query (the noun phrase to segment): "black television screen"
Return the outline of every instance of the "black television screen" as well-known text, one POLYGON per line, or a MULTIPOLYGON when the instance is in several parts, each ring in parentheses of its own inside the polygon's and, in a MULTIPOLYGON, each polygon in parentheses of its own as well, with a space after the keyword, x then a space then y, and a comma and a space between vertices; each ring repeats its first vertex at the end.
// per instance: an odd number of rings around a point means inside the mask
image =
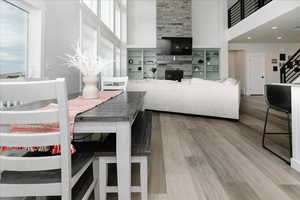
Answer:
POLYGON ((160 49, 160 54, 163 55, 192 55, 192 38, 173 37, 164 37, 160 40, 158 40, 158 49, 160 49))

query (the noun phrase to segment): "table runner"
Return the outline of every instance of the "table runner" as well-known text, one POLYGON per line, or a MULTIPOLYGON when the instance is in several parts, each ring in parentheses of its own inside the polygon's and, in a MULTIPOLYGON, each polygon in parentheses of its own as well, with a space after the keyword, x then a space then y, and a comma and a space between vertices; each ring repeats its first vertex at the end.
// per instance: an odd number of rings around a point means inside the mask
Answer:
MULTIPOLYGON (((74 127, 75 121, 77 115, 93 108, 100 104, 101 104, 122 93, 122 91, 100 91, 98 99, 85 99, 81 96, 74 99, 68 101, 69 116, 70 130, 70 135, 73 140, 74 127)), ((13 125, 10 127, 11 133, 18 133, 22 134, 31 133, 29 134, 36 133, 44 133, 55 132, 59 131, 59 127, 58 123, 54 123, 50 124, 40 124, 18 125, 13 125)), ((13 149, 17 150, 20 149, 30 151, 39 151, 44 152, 50 150, 52 154, 60 154, 60 145, 45 147, 14 147, 13 149)), ((40 109, 44 110, 48 110, 52 109, 57 108, 57 104, 50 104, 47 106, 40 109)), ((0 152, 4 151, 9 150, 9 147, 0 147, 0 152)), ((72 144, 71 149, 71 153, 75 153, 76 151, 72 144)))

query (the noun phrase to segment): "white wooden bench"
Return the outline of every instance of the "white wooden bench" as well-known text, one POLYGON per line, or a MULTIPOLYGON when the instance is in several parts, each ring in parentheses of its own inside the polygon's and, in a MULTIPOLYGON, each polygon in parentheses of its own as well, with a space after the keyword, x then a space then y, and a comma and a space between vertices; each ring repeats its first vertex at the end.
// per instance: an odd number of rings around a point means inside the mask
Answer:
MULTIPOLYGON (((132 163, 138 163, 140 167, 140 186, 132 186, 130 190, 134 193, 141 193, 142 200, 148 200, 148 158, 151 153, 151 139, 152 117, 152 111, 139 112, 136 120, 132 127, 132 163)), ((108 165, 116 163, 116 148, 115 135, 111 133, 108 138, 102 143, 92 142, 82 142, 74 145, 79 145, 77 149, 84 152, 95 152, 96 159, 98 159, 99 165, 99 180, 100 200, 106 200, 107 196, 107 193, 118 193, 118 186, 108 186, 108 182, 116 182, 110 180, 112 179, 112 174, 108 174, 108 165)))

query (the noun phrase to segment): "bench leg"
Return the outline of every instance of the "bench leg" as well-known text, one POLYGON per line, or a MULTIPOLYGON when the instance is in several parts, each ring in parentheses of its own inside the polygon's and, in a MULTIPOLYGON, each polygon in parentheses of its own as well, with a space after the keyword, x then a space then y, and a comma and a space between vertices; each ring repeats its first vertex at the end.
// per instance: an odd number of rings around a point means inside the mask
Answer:
POLYGON ((107 172, 108 174, 107 167, 107 162, 103 159, 100 157, 99 160, 99 184, 100 200, 106 200, 107 198, 107 193, 106 189, 107 185, 107 172))
POLYGON ((94 189, 94 200, 100 200, 100 195, 99 180, 99 159, 97 158, 93 163, 93 176, 94 180, 96 180, 97 181, 95 186, 94 189))
POLYGON ((140 160, 140 174, 141 190, 141 200, 148 200, 148 161, 147 157, 141 157, 140 160))

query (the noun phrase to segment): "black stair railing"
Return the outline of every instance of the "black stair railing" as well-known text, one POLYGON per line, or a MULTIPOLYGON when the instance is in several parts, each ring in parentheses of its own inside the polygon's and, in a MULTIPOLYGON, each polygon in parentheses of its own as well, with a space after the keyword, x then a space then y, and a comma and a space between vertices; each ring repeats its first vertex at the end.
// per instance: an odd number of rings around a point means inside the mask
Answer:
POLYGON ((228 11, 228 27, 230 28, 232 27, 241 21, 255 12, 273 0, 238 0, 228 11))
POLYGON ((291 83, 297 79, 300 75, 300 49, 280 68, 280 75, 281 83, 291 83))

